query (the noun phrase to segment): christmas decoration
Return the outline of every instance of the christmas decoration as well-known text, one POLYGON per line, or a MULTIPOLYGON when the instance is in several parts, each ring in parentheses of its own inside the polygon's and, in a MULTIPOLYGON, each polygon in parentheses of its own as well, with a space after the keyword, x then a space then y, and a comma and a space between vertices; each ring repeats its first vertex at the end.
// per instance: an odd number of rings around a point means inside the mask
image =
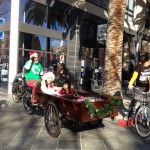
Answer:
POLYGON ((115 107, 120 105, 121 101, 117 98, 112 97, 110 103, 106 104, 99 108, 96 108, 94 104, 94 102, 93 104, 90 100, 90 98, 86 98, 83 102, 85 103, 87 110, 91 118, 97 117, 101 119, 102 118, 106 117, 108 115, 112 114, 114 112, 115 108, 115 107))

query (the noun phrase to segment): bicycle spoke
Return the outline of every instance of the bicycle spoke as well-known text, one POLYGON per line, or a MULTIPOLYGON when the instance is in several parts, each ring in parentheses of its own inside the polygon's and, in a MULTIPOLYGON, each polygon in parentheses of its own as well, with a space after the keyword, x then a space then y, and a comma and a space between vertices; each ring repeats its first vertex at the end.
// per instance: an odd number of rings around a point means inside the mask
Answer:
POLYGON ((149 108, 146 106, 142 106, 142 108, 141 106, 137 112, 136 116, 135 117, 135 126, 138 133, 141 137, 148 137, 150 134, 150 108, 149 108))

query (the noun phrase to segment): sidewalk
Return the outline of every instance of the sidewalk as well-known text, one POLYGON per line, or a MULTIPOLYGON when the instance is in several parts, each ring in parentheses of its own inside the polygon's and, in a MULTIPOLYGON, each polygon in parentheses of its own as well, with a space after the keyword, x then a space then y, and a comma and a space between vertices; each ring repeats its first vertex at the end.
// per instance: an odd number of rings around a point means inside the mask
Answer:
POLYGON ((124 150, 128 149, 137 150, 150 150, 150 144, 149 146, 150 138, 142 139, 135 133, 133 129, 126 127, 121 127, 116 124, 118 119, 123 117, 121 113, 126 113, 128 105, 130 100, 124 98, 124 107, 120 108, 120 114, 112 120, 111 118, 105 118, 102 123, 98 127, 94 128, 88 126, 88 124, 84 124, 67 119, 63 121, 61 132, 59 136, 54 138, 49 135, 46 130, 44 123, 44 119, 43 115, 39 114, 28 115, 24 112, 22 107, 22 103, 14 103, 10 95, 4 93, 0 93, 0 103, 1 101, 0 108, 0 150, 45 150, 43 149, 50 150, 124 150))

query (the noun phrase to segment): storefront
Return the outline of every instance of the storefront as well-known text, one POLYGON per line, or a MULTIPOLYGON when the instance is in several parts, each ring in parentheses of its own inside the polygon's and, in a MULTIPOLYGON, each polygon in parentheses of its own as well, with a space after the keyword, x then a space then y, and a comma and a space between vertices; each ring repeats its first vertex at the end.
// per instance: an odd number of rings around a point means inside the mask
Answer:
POLYGON ((93 5, 93 1, 89 1, 84 3, 85 8, 78 6, 80 4, 70 1, 54 1, 48 6, 44 4, 42 0, 40 1, 35 0, 31 1, 25 0, 15 0, 17 1, 6 0, 1 7, 7 7, 8 8, 6 13, 2 15, 0 13, 0 18, 5 19, 4 23, 0 24, 0 31, 4 33, 4 38, 0 40, 0 67, 2 71, 6 78, 1 78, 0 83, 1 88, 6 89, 11 94, 11 84, 14 78, 17 73, 21 72, 24 64, 29 58, 29 51, 36 51, 39 55, 39 59, 42 64, 45 72, 51 69, 49 68, 57 69, 57 63, 61 61, 61 58, 63 58, 66 66, 70 72, 72 74, 75 88, 82 88, 86 90, 90 90, 85 88, 88 80, 90 85, 93 90, 99 90, 102 84, 104 60, 106 45, 106 41, 105 36, 106 31, 100 31, 99 27, 107 25, 107 19, 104 12, 107 10, 108 3, 104 1, 95 1, 93 5), (95 12, 91 7, 95 8, 95 12))

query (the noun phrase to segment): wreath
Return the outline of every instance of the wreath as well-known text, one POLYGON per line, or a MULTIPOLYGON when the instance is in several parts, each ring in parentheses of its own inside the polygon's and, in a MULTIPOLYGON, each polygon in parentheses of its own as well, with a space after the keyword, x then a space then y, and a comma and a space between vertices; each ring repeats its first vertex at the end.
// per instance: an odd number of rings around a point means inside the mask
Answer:
POLYGON ((99 108, 96 108, 94 104, 94 102, 93 104, 90 100, 90 98, 86 98, 83 102, 84 102, 87 110, 91 118, 97 117, 101 119, 107 116, 108 115, 112 114, 114 111, 116 106, 119 106, 121 102, 119 98, 117 98, 113 97, 113 99, 112 97, 110 103, 106 104, 99 108))

